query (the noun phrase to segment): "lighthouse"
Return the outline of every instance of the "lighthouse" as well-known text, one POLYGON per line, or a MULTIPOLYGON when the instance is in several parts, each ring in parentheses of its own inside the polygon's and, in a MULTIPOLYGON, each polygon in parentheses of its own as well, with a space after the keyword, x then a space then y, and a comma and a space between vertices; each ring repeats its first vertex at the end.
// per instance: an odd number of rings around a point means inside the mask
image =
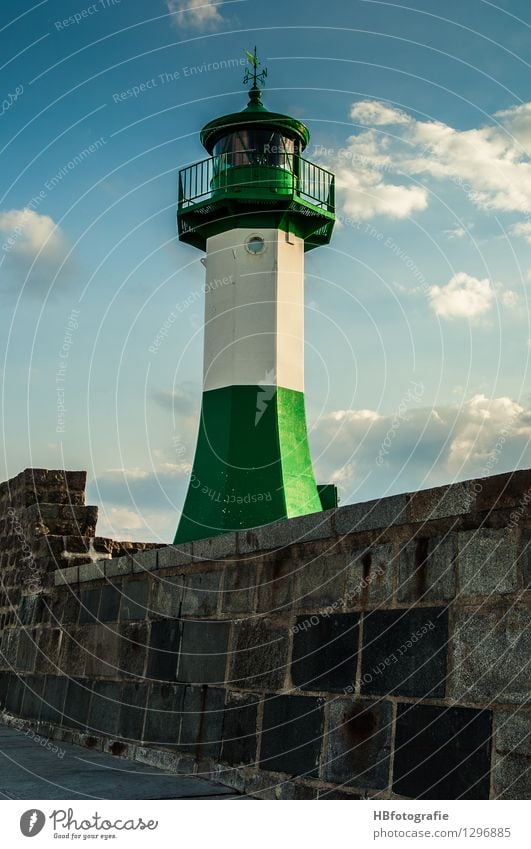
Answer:
POLYGON ((336 505, 335 486, 316 484, 309 451, 304 396, 304 253, 329 242, 335 221, 334 175, 302 157, 310 139, 307 127, 298 119, 267 110, 261 99, 266 75, 255 51, 247 54, 249 66, 243 82, 250 85, 248 105, 241 111, 213 119, 202 129, 200 139, 209 157, 179 171, 178 222, 179 239, 205 253, 205 298, 203 391, 198 437, 189 485, 175 539, 176 544, 319 511, 336 505))

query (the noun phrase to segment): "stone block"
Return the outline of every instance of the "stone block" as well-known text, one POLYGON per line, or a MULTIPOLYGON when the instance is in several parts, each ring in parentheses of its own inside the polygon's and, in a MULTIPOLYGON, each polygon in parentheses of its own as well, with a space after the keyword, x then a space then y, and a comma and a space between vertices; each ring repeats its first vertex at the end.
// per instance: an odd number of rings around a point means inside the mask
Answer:
POLYGON ((145 620, 148 603, 148 596, 149 586, 147 580, 142 580, 127 581, 122 584, 121 591, 122 596, 120 616, 121 620, 145 620))
POLYGON ((359 613, 335 614, 327 616, 301 616, 297 618, 294 628, 291 674, 294 685, 302 690, 337 692, 349 688, 354 689, 358 659, 359 639, 359 613))
POLYGON ((403 610, 374 610, 364 616, 361 682, 361 692, 366 695, 389 694, 422 698, 444 698, 446 689, 448 626, 448 616, 446 608, 414 608, 403 610))
POLYGON ((257 593, 257 613, 287 613, 293 605, 294 595, 294 587, 297 569, 297 565, 293 559, 276 552, 263 559, 259 567, 257 593))
POLYGON ((229 691, 226 698, 221 757, 222 761, 231 765, 254 763, 256 759, 257 743, 257 716, 259 700, 259 696, 252 694, 243 694, 229 691))
POLYGON ((531 529, 524 529, 522 535, 522 549, 521 558, 523 578, 523 585, 524 589, 531 589, 531 529))
POLYGON ((35 670, 42 674, 56 675, 59 670, 59 663, 61 644, 61 630, 58 628, 47 628, 38 631, 38 648, 36 656, 35 670))
POLYGON ((409 521, 413 523, 424 522, 441 518, 461 515, 470 512, 474 506, 475 496, 472 490, 470 481, 466 481, 416 492, 410 494, 408 507, 409 521))
POLYGON ((461 703, 522 703, 527 701, 529 696, 529 610, 501 605, 491 609, 467 609, 456 612, 454 624, 454 635, 451 645, 453 657, 449 696, 461 703))
POLYGON ((258 581, 256 564, 243 561, 234 565, 226 565, 223 576, 223 588, 221 606, 221 613, 243 613, 248 615, 254 611, 254 607, 258 581))
POLYGON ((11 714, 20 715, 22 700, 24 693, 24 678, 14 673, 10 679, 8 691, 6 695, 6 711, 11 714))
POLYGON ((188 564, 192 562, 192 543, 186 543, 179 546, 169 545, 158 549, 158 569, 172 568, 188 564))
POLYGON ((207 616, 211 616, 216 614, 220 597, 220 589, 222 574, 222 570, 207 572, 190 574, 185 577, 184 584, 184 589, 181 612, 183 616, 196 616, 200 617, 207 616))
POLYGON ((84 645, 88 645, 88 640, 90 636, 90 631, 87 635, 85 628, 71 626, 67 626, 69 627, 62 630, 59 666, 63 674, 70 675, 74 672, 80 675, 84 674, 88 650, 84 645))
POLYGON ((531 758, 516 754, 505 754, 497 757, 494 768, 494 799, 523 800, 529 801, 531 797, 531 758))
POLYGON ((298 564, 296 575, 296 586, 294 603, 298 608, 318 610, 326 607, 337 609, 343 602, 345 597, 348 563, 346 555, 341 552, 334 552, 330 554, 325 553, 309 556, 306 562, 298 564))
POLYGON ((351 555, 351 561, 347 569, 347 575, 345 601, 347 607, 364 607, 378 605, 392 605, 393 597, 394 573, 396 568, 395 553, 395 548, 393 544, 382 544, 354 550, 351 555))
POLYGON ((82 583, 101 579, 105 577, 105 560, 98 560, 88 563, 79 566, 79 582, 82 583))
POLYGON ((111 737, 117 736, 119 732, 119 722, 121 706, 122 684, 109 681, 98 681, 94 683, 87 727, 88 732, 93 734, 111 737))
POLYGON ((184 586, 183 577, 178 576, 174 577, 159 577, 155 578, 152 586, 152 599, 149 607, 150 615, 174 618, 180 616, 181 610, 184 586))
POLYGON ((62 724, 70 728, 77 728, 82 730, 86 730, 89 711, 92 688, 90 680, 78 678, 69 678, 67 687, 62 724))
POLYGON ((36 631, 32 630, 20 629, 16 665, 17 669, 27 672, 32 672, 35 667, 36 656, 37 652, 36 637, 36 631))
POLYGON ((50 722, 59 725, 62 718, 68 679, 62 676, 51 675, 53 676, 46 676, 46 682, 44 688, 43 700, 40 718, 41 722, 50 722))
POLYGON ((148 688, 145 683, 126 683, 122 686, 121 697, 121 703, 119 721, 119 729, 118 736, 123 740, 140 741, 142 736, 148 688))
POLYGON ((121 593, 119 588, 111 584, 106 584, 101 590, 101 596, 98 617, 101 622, 114 622, 118 620, 118 614, 120 605, 121 593))
POLYGON ((504 754, 518 754, 531 757, 531 708, 518 706, 515 710, 496 710, 494 714, 495 718, 495 744, 496 752, 504 754))
POLYGON ((444 536, 427 537, 418 535, 402 547, 399 556, 399 568, 397 598, 399 602, 444 602, 454 598, 456 591, 456 574, 457 540, 456 533, 451 531, 444 536))
POLYGON ((133 567, 132 557, 129 555, 123 555, 125 556, 115 557, 101 561, 104 565, 106 578, 111 578, 120 577, 132 573, 133 567))
POLYGON ((309 696, 280 695, 267 697, 264 702, 264 707, 260 755, 260 768, 264 770, 313 777, 317 776, 323 729, 323 700, 309 696))
POLYGON ((518 559, 518 551, 515 530, 481 528, 475 530, 459 532, 458 537, 458 564, 460 596, 471 596, 512 593, 518 589, 517 563, 518 559))
POLYGON ((38 721, 40 717, 42 702, 42 695, 45 683, 44 676, 29 675, 24 680, 25 687, 20 712, 20 714, 23 718, 38 721))
POLYGON ((237 534, 238 552, 242 554, 277 549, 282 550, 294 543, 298 543, 329 538, 334 534, 332 522, 335 511, 329 510, 272 523, 246 531, 242 531, 237 534))
POLYGON ((80 598, 73 592, 67 590, 65 595, 63 597, 63 604, 59 614, 56 621, 53 616, 51 617, 52 623, 55 621, 60 625, 69 625, 74 624, 78 621, 80 610, 80 598))
POLYGON ((132 569, 133 573, 137 573, 150 572, 158 568, 158 549, 149 549, 132 555, 132 569))
POLYGON ((114 628, 117 627, 99 623, 91 628, 90 634, 85 633, 87 629, 83 629, 82 634, 87 651, 85 663, 85 674, 91 678, 116 678, 120 672, 120 636, 114 628))
POLYGON ((389 781, 390 758, 393 717, 393 705, 385 700, 373 701, 362 701, 349 698, 340 698, 332 701, 330 705, 329 727, 322 774, 325 780, 332 783, 363 788, 381 790, 387 788, 389 781))
POLYGON ((35 620, 36 609, 41 597, 40 595, 26 595, 21 598, 18 611, 19 623, 25 627, 30 626, 35 620))
POLYGON ((12 677, 12 673, 5 671, 0 673, 0 708, 4 709, 6 704, 7 697, 7 693, 9 688, 9 684, 12 677))
POLYGON ((289 641, 288 631, 285 626, 275 624, 274 620, 266 618, 245 621, 234 626, 233 653, 230 670, 230 683, 240 688, 278 690, 282 688, 286 673, 289 641))
POLYGON ((143 738, 146 744, 176 745, 179 741, 184 699, 185 687, 181 685, 169 684, 153 684, 149 694, 147 706, 145 726, 143 738))
POLYGON ((223 560, 228 559, 236 555, 237 546, 235 533, 227 533, 200 540, 194 540, 192 544, 192 556, 193 562, 199 562, 223 560))
POLYGON ((176 619, 166 619, 158 621, 151 622, 148 662, 148 677, 169 682, 176 680, 176 674, 181 636, 181 622, 176 619))
POLYGON ((227 664, 227 650, 230 626, 230 621, 195 621, 185 620, 182 624, 182 637, 177 676, 178 681, 190 684, 214 684, 223 685, 225 681, 225 672, 227 664))
POLYGON ((122 624, 119 631, 120 635, 119 668, 121 676, 139 678, 143 677, 148 649, 148 628, 147 623, 141 622, 131 622, 122 624))
POLYGON ((54 572, 54 582, 55 586, 59 586, 67 584, 78 583, 79 579, 79 568, 76 564, 75 566, 67 566, 54 572))
POLYGON ((476 710, 465 708, 452 708, 418 704, 398 704, 397 709, 393 786, 393 791, 398 795, 416 799, 448 800, 453 799, 489 799, 490 766, 491 711, 486 710, 476 710))
POLYGON ((340 507, 335 513, 335 522, 337 533, 343 535, 408 523, 408 505, 409 497, 406 493, 367 502, 340 507))
POLYGON ((98 616, 99 604, 101 592, 101 588, 82 590, 80 596, 80 603, 79 624, 89 624, 98 620, 98 616))
POLYGON ((205 686, 199 687, 186 687, 183 708, 183 714, 179 744, 179 748, 194 755, 195 759, 206 758, 219 758, 223 729, 224 705, 224 690, 205 686))

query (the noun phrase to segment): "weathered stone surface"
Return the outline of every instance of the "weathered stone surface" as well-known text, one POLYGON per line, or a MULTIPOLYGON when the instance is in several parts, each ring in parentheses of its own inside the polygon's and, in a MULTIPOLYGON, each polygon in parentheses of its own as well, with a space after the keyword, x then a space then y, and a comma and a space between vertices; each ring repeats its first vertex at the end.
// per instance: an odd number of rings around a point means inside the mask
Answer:
POLYGON ((105 574, 106 578, 120 577, 132 573, 133 569, 132 555, 125 555, 120 557, 114 557, 110 559, 99 561, 104 564, 105 574))
POLYGON ((143 580, 128 581, 123 583, 121 589, 122 598, 120 616, 121 620, 133 620, 137 619, 141 620, 145 619, 148 605, 148 582, 143 580))
POLYGON ((528 800, 531 796, 531 758, 516 754, 508 754, 497 756, 494 769, 494 784, 495 792, 494 797, 499 799, 528 800))
POLYGON ((178 546, 166 546, 158 550, 158 570, 162 569, 184 565, 192 562, 192 542, 178 546))
POLYGON ((261 742, 260 767, 265 770, 297 775, 316 776, 318 771, 318 762, 322 739, 323 719, 323 700, 315 697, 282 695, 267 697, 264 702, 263 727, 261 742))
POLYGON ((216 571, 190 574, 185 577, 181 614, 184 616, 212 616, 216 614, 219 602, 222 571, 216 571))
POLYGON ((79 582, 81 583, 100 579, 105 577, 105 560, 98 560, 79 566, 79 582))
POLYGON ((151 626, 148 661, 148 674, 150 678, 167 681, 175 681, 181 635, 181 621, 167 619, 153 622, 151 626))
POLYGON ((140 573, 153 571, 158 568, 158 549, 152 549, 137 553, 132 556, 132 565, 133 573, 140 573))
POLYGON ((143 683, 127 683, 123 685, 121 693, 121 703, 119 721, 119 731, 118 736, 122 739, 137 741, 141 741, 144 722, 144 717, 147 698, 147 686, 143 683))
POLYGON ((120 670, 120 636, 112 625, 100 623, 93 626, 89 635, 85 637, 87 650, 85 664, 85 673, 87 677, 98 678, 102 677, 111 678, 116 678, 120 670))
POLYGON ((516 591, 518 587, 517 567, 518 551, 515 530, 482 528, 459 533, 458 538, 459 591, 461 596, 470 596, 510 593, 516 591))
POLYGON ((409 521, 414 523, 427 521, 449 516, 459 515, 472 509, 474 505, 475 496, 470 487, 471 481, 465 481, 446 486, 423 490, 410 494, 408 507, 409 521))
POLYGON ((199 687, 186 687, 179 743, 179 748, 194 754, 196 758, 208 757, 219 758, 223 729, 224 705, 224 690, 205 686, 199 687))
POLYGON ((347 575, 347 556, 336 550, 331 554, 316 555, 306 562, 298 564, 296 575, 296 586, 294 603, 298 608, 316 610, 328 607, 335 609, 344 601, 347 575))
POLYGON ((20 711, 24 692, 24 688, 23 677, 15 674, 13 674, 10 679, 8 691, 6 695, 6 710, 10 713, 16 715, 20 715, 20 711))
POLYGON ((531 708, 517 707, 514 711, 508 710, 496 710, 494 714, 495 718, 495 745, 496 751, 503 754, 514 753, 531 757, 531 708))
POLYGON ((119 719, 121 707, 121 684, 109 681, 98 681, 94 683, 87 726, 89 733, 105 735, 112 737, 117 736, 119 731, 119 719))
POLYGON ((62 672, 68 676, 74 670, 79 676, 84 674, 87 655, 87 649, 83 646, 82 641, 84 641, 88 644, 90 637, 83 628, 75 626, 70 626, 62 629, 60 656, 59 665, 62 672))
POLYGON ((47 628, 37 632, 38 640, 38 647, 36 655, 35 670, 42 674, 47 674, 56 675, 59 671, 59 662, 61 643, 61 630, 58 628, 47 628))
POLYGON ((76 564, 75 566, 65 567, 54 572, 54 582, 56 586, 67 584, 78 583, 79 579, 79 568, 76 564))
POLYGON ((222 588, 221 613, 244 613, 248 615, 254 612, 255 606, 254 601, 258 585, 257 568, 255 563, 242 562, 235 565, 227 565, 224 571, 222 588))
POLYGON ((345 506, 336 511, 335 520, 336 529, 339 534, 347 534, 408 523, 408 495, 397 495, 373 501, 345 506))
POLYGON ((16 664, 16 668, 21 671, 30 672, 34 670, 37 650, 36 639, 36 634, 35 630, 31 630, 21 629, 20 632, 17 656, 16 664))
POLYGON ((40 717, 42 702, 42 695, 45 682, 44 676, 31 675, 24 678, 25 687, 20 711, 20 715, 24 718, 38 721, 40 717))
POLYGON ((388 786, 389 778, 393 709, 391 702, 383 700, 373 702, 341 698, 331 702, 328 734, 322 774, 325 780, 333 783, 371 789, 384 789, 388 786))
POLYGON ((225 680, 225 672, 227 664, 227 648, 229 635, 230 623, 226 621, 187 621, 182 622, 182 637, 177 676, 177 680, 190 684, 223 684, 225 680))
POLYGON ((454 626, 454 636, 450 647, 453 655, 449 694, 455 700, 466 704, 527 702, 529 694, 529 678, 527 665, 529 660, 529 614, 528 610, 500 605, 493 609, 464 609, 456 614, 454 626))
POLYGON ((367 613, 364 617, 361 684, 361 693, 366 694, 389 694, 420 697, 441 698, 445 696, 446 684, 448 629, 448 616, 446 608, 414 608, 407 610, 377 610, 367 613))
POLYGON ((348 567, 345 596, 345 603, 348 608, 354 607, 391 604, 393 599, 394 574, 396 567, 396 554, 394 544, 382 544, 354 550, 351 556, 351 561, 348 567))
POLYGON ((53 676, 46 676, 40 719, 44 722, 51 722, 59 725, 62 717, 68 680, 67 677, 53 676))
POLYGON ((491 711, 462 708, 448 708, 443 706, 398 704, 397 709, 393 791, 399 795, 420 799, 489 799, 489 790, 491 711))
POLYGON ((524 529, 522 536, 522 552, 521 556, 523 579, 523 587, 527 589, 531 588, 531 529, 524 529))
POLYGON ((329 511, 302 516, 269 524, 250 530, 239 532, 237 536, 238 553, 250 553, 275 549, 281 550, 295 543, 328 538, 333 535, 333 516, 335 511, 329 511))
POLYGON ((295 594, 294 589, 297 567, 292 558, 286 556, 280 553, 276 553, 269 558, 262 560, 259 567, 257 593, 257 613, 280 613, 289 611, 293 604, 295 594))
POLYGON ((191 543, 193 562, 198 562, 222 560, 232 557, 236 554, 236 533, 228 533, 219 535, 202 540, 195 540, 191 543))
POLYGON ((86 729, 91 697, 92 685, 88 679, 70 678, 68 681, 62 724, 71 727, 78 728, 82 730, 86 729))
POLYGON ((274 620, 266 618, 245 621, 235 627, 235 632, 229 682, 235 686, 252 689, 257 688, 281 689, 286 675, 288 652, 288 632, 285 626, 275 624, 274 620))
POLYGON ((120 604, 121 594, 120 589, 113 585, 108 584, 101 588, 101 597, 98 615, 99 620, 102 622, 108 622, 117 621, 120 604))
POLYGON ((80 595, 80 604, 79 623, 82 624, 92 623, 98 619, 98 614, 101 591, 100 587, 95 589, 83 590, 80 595))
POLYGON ((221 760, 231 765, 240 764, 250 764, 255 762, 257 746, 257 715, 259 700, 259 696, 252 694, 243 694, 235 692, 229 692, 226 699, 221 760))
POLYGON ((144 734, 143 736, 145 743, 150 744, 156 743, 164 745, 174 745, 178 743, 180 734, 185 689, 183 685, 161 684, 153 684, 148 697, 144 734))
POLYGON ((294 685, 303 690, 336 692, 354 688, 358 658, 359 636, 359 613, 333 614, 329 616, 302 616, 297 618, 294 630, 291 675, 294 685))
POLYGON ((397 595, 398 602, 435 602, 448 601, 454 598, 456 590, 456 571, 457 543, 455 533, 449 533, 445 536, 427 537, 418 535, 400 550, 397 595))
POLYGON ((128 678, 131 677, 139 678, 143 676, 146 664, 146 660, 148 649, 148 628, 147 623, 141 622, 129 622, 121 625, 119 631, 120 636, 119 659, 119 668, 120 674, 128 678))
POLYGON ((178 617, 181 613, 182 602, 184 586, 184 579, 180 576, 174 577, 156 577, 152 587, 152 599, 149 606, 150 614, 157 616, 165 616, 171 618, 178 617))

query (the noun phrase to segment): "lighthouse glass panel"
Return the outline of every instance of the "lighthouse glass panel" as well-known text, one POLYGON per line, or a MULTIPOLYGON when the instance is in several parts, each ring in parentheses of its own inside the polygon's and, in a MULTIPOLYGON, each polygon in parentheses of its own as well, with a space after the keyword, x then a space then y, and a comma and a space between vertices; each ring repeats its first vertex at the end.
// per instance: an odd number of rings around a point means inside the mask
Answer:
POLYGON ((266 129, 242 128, 224 137, 217 142, 213 151, 220 169, 232 167, 249 166, 273 166, 293 171, 293 154, 298 153, 296 142, 278 132, 266 129))

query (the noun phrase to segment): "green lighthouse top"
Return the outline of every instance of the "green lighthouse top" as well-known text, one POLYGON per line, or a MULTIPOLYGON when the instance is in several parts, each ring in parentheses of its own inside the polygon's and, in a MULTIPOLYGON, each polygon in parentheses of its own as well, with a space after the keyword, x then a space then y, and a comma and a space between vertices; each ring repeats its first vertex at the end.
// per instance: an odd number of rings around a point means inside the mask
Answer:
POLYGON ((306 147, 310 136, 308 128, 301 122, 294 118, 283 114, 269 111, 262 102, 262 93, 260 87, 264 82, 267 75, 267 69, 257 71, 261 63, 257 56, 255 46, 253 54, 245 50, 251 69, 247 69, 244 79, 244 84, 252 83, 249 92, 249 101, 246 107, 241 111, 229 114, 213 120, 206 124, 201 131, 200 137, 203 145, 211 156, 215 152, 214 149, 221 140, 233 137, 235 132, 242 131, 270 131, 274 134, 288 139, 297 145, 300 154, 306 147))

